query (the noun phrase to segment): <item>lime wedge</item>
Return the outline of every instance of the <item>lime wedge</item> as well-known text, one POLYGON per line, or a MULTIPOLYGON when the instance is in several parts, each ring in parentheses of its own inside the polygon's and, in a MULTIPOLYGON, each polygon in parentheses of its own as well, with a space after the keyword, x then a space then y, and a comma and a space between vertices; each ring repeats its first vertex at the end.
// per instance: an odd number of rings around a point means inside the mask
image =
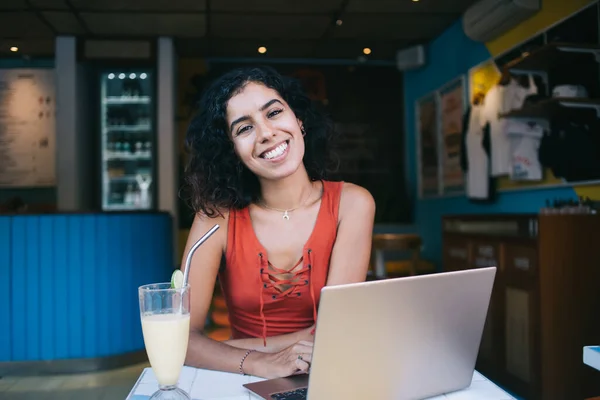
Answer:
POLYGON ((173 273, 171 279, 171 288, 175 288, 178 289, 182 287, 183 286, 183 282, 184 276, 182 271, 178 269, 176 269, 173 273))

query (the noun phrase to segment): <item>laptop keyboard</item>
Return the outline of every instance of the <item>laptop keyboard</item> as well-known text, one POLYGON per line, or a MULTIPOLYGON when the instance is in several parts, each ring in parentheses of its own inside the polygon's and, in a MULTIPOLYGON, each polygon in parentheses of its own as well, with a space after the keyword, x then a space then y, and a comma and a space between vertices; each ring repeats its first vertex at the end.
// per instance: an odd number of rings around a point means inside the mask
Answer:
POLYGON ((276 400, 306 400, 307 398, 307 389, 309 388, 302 388, 300 389, 296 389, 291 391, 278 393, 271 395, 271 399, 276 400))

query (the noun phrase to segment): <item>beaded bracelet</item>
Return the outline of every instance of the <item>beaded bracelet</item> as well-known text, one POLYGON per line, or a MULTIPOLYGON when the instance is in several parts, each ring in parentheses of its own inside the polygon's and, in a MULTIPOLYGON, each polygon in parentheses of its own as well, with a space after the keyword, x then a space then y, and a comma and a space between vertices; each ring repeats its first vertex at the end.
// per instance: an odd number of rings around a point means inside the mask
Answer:
POLYGON ((247 375, 246 374, 243 369, 243 364, 246 358, 247 358, 249 354, 255 351, 255 350, 250 349, 252 350, 248 350, 242 358, 240 362, 239 368, 240 374, 245 375, 247 375))

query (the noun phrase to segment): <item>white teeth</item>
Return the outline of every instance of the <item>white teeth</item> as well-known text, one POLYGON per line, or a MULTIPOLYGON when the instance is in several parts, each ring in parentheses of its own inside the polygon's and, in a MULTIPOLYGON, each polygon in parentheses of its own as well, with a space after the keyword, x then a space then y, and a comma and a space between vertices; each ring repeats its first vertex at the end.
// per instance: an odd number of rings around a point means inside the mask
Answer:
POLYGON ((287 148, 288 146, 287 142, 284 142, 276 148, 264 154, 263 158, 268 159, 272 159, 282 155, 287 148))

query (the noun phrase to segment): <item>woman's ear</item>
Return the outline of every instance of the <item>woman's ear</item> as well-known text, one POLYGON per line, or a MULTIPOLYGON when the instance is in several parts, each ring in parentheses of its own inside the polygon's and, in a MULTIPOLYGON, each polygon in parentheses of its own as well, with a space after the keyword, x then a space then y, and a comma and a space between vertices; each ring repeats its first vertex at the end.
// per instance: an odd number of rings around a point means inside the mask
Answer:
POLYGON ((297 119, 297 121, 300 127, 301 132, 303 137, 307 134, 306 133, 303 122, 299 119, 297 119))

